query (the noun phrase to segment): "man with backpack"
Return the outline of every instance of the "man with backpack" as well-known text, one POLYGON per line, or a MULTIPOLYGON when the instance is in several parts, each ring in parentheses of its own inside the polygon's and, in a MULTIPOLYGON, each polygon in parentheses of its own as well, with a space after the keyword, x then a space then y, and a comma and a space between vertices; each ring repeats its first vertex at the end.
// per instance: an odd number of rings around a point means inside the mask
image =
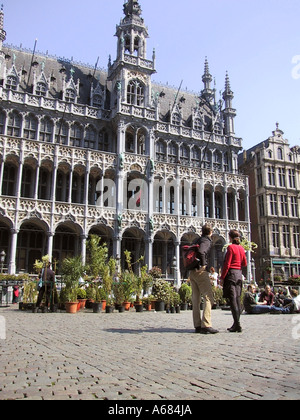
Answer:
POLYGON ((202 229, 202 235, 195 243, 195 245, 199 245, 198 254, 198 259, 199 261, 197 267, 190 271, 190 278, 192 290, 193 320, 196 333, 205 334, 215 334, 220 332, 212 328, 211 317, 211 312, 214 301, 213 291, 209 275, 210 270, 209 261, 209 255, 212 244, 211 238, 212 234, 212 230, 208 225, 204 225, 202 229), (202 319, 200 310, 201 296, 204 298, 204 307, 202 319))

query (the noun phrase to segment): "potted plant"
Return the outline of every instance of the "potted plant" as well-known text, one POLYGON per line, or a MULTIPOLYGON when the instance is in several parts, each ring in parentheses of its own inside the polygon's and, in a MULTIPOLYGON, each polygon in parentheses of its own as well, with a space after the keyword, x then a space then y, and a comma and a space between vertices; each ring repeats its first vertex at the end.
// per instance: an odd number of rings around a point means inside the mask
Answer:
POLYGON ((37 301, 38 295, 37 286, 37 282, 33 281, 26 281, 24 285, 23 296, 23 300, 22 305, 18 305, 21 310, 32 309, 35 305, 37 301))
POLYGON ((86 308, 91 309, 94 302, 95 302, 96 296, 96 289, 93 284, 90 283, 86 290, 86 298, 87 296, 86 308))
POLYGON ((84 272, 84 267, 82 263, 81 256, 79 256, 72 258, 67 258, 63 261, 62 266, 62 274, 63 280, 65 284, 65 305, 67 313, 77 313, 77 304, 78 302, 77 297, 77 293, 79 286, 79 279, 83 276, 84 272))
POLYGON ((106 307, 105 312, 108 313, 113 313, 114 307, 114 305, 113 298, 109 296, 110 297, 107 297, 106 307))
POLYGON ((142 302, 143 300, 143 305, 144 305, 147 311, 151 311, 152 309, 152 301, 154 300, 154 296, 152 295, 151 295, 147 297, 143 297, 142 302))
MULTIPOLYGON (((135 307, 137 312, 142 312, 143 310, 143 305, 141 299, 141 297, 144 285, 145 278, 147 274, 147 266, 143 266, 141 269, 141 275, 137 277, 134 273, 132 266, 131 256, 131 252, 126 250, 124 253, 125 254, 125 258, 128 268, 128 272, 131 277, 131 279, 133 287, 133 292, 136 296, 136 300, 134 304, 135 307)), ((144 258, 142 257, 134 264, 141 262, 144 258)))
POLYGON ((179 293, 174 289, 172 293, 172 304, 176 313, 180 313, 180 301, 181 301, 179 293))
POLYGON ((155 305, 155 309, 158 313, 158 311, 163 311, 165 308, 165 302, 168 294, 169 286, 168 282, 166 280, 160 279, 154 279, 153 284, 152 293, 156 300, 155 305))
POLYGON ((86 301, 87 301, 87 297, 86 290, 81 288, 80 287, 77 291, 77 299, 79 303, 78 310, 82 310, 85 309, 86 301))
POLYGON ((119 311, 119 312, 123 312, 125 309, 124 305, 123 307, 124 297, 124 291, 122 282, 115 282, 112 289, 113 291, 114 300, 116 307, 119 311))
POLYGON ((181 301, 181 309, 183 310, 187 310, 188 305, 191 301, 192 297, 192 288, 187 283, 183 283, 180 288, 179 290, 179 294, 181 301))
POLYGON ((130 307, 130 302, 132 295, 134 292, 134 282, 133 277, 131 273, 127 271, 126 271, 121 274, 120 279, 120 284, 121 282, 123 288, 124 300, 123 304, 125 308, 126 311, 129 311, 130 307))

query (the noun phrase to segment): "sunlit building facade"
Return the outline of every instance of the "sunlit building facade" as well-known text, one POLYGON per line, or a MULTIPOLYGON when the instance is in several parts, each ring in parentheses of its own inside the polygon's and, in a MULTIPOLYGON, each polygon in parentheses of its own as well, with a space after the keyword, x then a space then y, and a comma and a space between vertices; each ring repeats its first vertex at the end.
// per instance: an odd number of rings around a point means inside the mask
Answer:
POLYGON ((124 15, 117 29, 117 52, 115 62, 110 57, 107 70, 3 44, 6 39, 3 10, 0 21, 0 210, 0 244, 6 255, 6 262, 9 272, 32 271, 34 261, 49 253, 58 263, 65 257, 81 254, 86 260, 86 243, 90 234, 98 234, 108 245, 111 254, 123 261, 123 250, 131 250, 136 261, 143 254, 148 267, 159 266, 168 277, 173 276, 179 282, 182 275, 180 246, 196 239, 204 223, 209 223, 214 229, 212 263, 219 270, 223 260, 223 246, 227 242, 229 229, 239 229, 245 238, 250 238, 248 178, 238 172, 238 155, 242 148, 242 140, 235 135, 234 122, 236 114, 232 104, 233 94, 227 74, 222 99, 217 102, 207 59, 204 64, 203 89, 199 95, 154 83, 151 77, 156 73, 155 52, 147 59, 147 46, 148 30, 141 15, 141 8, 138 1, 132 0, 124 4, 124 15))

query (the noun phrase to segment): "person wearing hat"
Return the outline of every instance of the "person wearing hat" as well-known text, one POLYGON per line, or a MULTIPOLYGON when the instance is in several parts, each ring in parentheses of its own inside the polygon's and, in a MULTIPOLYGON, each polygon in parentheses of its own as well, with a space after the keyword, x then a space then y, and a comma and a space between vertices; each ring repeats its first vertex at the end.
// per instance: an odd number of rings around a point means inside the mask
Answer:
POLYGON ((41 275, 42 285, 40 289, 36 306, 38 308, 40 308, 41 303, 44 296, 45 295, 46 304, 46 308, 48 308, 51 298, 51 293, 53 292, 55 283, 55 274, 52 270, 51 268, 51 264, 50 261, 42 271, 41 275))

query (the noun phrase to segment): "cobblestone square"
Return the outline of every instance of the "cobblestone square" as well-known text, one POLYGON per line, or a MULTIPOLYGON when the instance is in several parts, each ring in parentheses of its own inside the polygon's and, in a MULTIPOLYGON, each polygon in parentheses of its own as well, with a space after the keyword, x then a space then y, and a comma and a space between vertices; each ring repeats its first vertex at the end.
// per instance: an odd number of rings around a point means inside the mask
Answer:
POLYGON ((0 400, 29 400, 127 400, 217 400, 300 399, 300 358, 299 315, 274 315, 242 316, 243 334, 231 334, 226 331, 233 324, 230 312, 218 310, 213 311, 213 325, 221 331, 215 336, 194 334, 191 311, 183 311, 179 314, 172 314, 149 312, 135 313, 94 314, 88 311, 70 315, 63 313, 34 314, 17 310, 16 306, 0 309, 0 316, 4 317, 6 325, 6 340, 0 340, 0 400))

